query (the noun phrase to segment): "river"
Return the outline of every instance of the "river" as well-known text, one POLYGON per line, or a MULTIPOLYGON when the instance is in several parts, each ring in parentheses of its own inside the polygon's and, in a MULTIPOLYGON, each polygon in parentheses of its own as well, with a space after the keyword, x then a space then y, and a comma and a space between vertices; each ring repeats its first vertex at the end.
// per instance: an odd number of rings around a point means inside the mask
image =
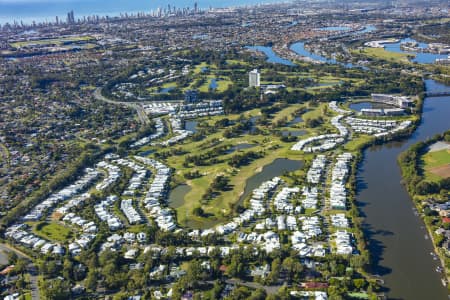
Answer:
POLYGON ((261 52, 265 54, 267 58, 266 62, 281 64, 289 66, 295 66, 295 64, 291 62, 292 61, 280 57, 273 51, 272 47, 266 46, 247 46, 246 49, 248 49, 261 52))
MULTIPOLYGON (((447 299, 447 289, 441 283, 441 275, 434 270, 439 265, 430 254, 433 250, 431 239, 424 238, 427 232, 421 219, 414 214, 414 206, 406 190, 401 184, 401 175, 397 160, 399 154, 413 144, 427 139, 435 134, 444 132, 450 128, 449 114, 450 110, 450 97, 426 98, 424 104, 422 122, 408 140, 400 142, 392 142, 379 146, 370 147, 364 153, 364 158, 358 170, 358 186, 357 203, 364 219, 363 226, 372 258, 371 272, 382 276, 385 282, 386 291, 389 299, 434 299, 447 299)), ((427 91, 441 91, 446 87, 431 80, 426 80, 427 91)))
POLYGON ((425 43, 418 42, 415 40, 410 38, 406 38, 396 43, 389 43, 384 46, 385 50, 399 53, 403 53, 412 54, 416 56, 412 60, 413 62, 424 63, 431 64, 429 63, 434 63, 436 59, 443 59, 447 58, 447 54, 440 54, 421 52, 408 51, 404 51, 400 48, 401 43, 408 42, 418 43, 418 47, 422 49, 426 49, 429 45, 425 43))

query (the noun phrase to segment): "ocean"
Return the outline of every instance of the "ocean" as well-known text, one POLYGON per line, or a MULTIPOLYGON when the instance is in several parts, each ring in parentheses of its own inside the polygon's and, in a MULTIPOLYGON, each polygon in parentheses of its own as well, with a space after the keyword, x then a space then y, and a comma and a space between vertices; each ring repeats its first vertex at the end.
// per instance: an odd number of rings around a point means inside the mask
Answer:
POLYGON ((94 0, 0 0, 0 24, 12 23, 15 21, 21 23, 30 24, 34 21, 38 22, 49 21, 54 22, 57 15, 60 20, 65 21, 68 12, 73 10, 76 19, 91 15, 110 16, 118 16, 122 14, 144 12, 148 13, 159 8, 166 8, 170 5, 177 8, 194 7, 194 3, 197 2, 199 8, 206 9, 210 7, 217 8, 273 3, 289 2, 285 0, 203 0, 196 1, 194 0, 94 0))

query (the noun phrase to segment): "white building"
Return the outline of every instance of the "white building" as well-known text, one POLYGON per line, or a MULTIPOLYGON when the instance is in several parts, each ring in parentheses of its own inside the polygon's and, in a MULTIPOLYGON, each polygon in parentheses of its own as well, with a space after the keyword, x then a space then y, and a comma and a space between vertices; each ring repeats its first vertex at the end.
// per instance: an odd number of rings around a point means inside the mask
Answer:
POLYGON ((260 87, 260 74, 258 70, 256 69, 255 69, 249 72, 249 87, 260 87))

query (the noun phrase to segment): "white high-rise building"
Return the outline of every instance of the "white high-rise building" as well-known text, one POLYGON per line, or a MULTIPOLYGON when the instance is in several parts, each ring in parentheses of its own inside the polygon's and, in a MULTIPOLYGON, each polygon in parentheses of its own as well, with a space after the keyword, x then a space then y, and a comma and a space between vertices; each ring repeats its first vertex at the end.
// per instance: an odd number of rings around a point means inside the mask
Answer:
POLYGON ((260 74, 258 70, 256 69, 255 69, 249 72, 249 87, 259 87, 260 85, 260 74))

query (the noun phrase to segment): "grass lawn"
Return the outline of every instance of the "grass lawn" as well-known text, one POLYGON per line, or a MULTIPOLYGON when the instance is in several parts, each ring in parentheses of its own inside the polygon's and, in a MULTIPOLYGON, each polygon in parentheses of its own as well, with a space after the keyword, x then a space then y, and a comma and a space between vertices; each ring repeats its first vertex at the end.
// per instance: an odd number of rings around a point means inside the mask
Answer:
POLYGON ((214 69, 217 69, 217 66, 215 65, 211 65, 207 63, 203 62, 200 64, 195 66, 194 70, 194 74, 198 74, 202 73, 202 69, 204 68, 208 68, 208 71, 210 71, 214 69))
POLYGON ((27 300, 32 300, 32 298, 31 293, 27 293, 23 295, 24 299, 27 300))
MULTIPOLYGON (((207 175, 187 182, 192 189, 184 196, 184 204, 176 209, 178 221, 182 224, 186 224, 186 222, 192 223, 193 218, 199 226, 202 227, 213 220, 217 222, 224 221, 231 212, 229 205, 238 201, 245 188, 247 179, 261 171, 264 166, 269 164, 278 158, 287 158, 301 160, 303 156, 299 153, 287 150, 291 147, 287 145, 274 151, 266 151, 266 156, 256 160, 251 163, 236 170, 236 175, 231 172, 231 167, 226 163, 217 164, 213 166, 205 167, 196 167, 202 173, 207 175), (193 217, 192 213, 192 209, 200 205, 201 196, 203 195, 214 179, 218 174, 227 174, 230 178, 230 185, 233 188, 228 191, 223 191, 220 195, 213 199, 207 204, 202 206, 206 213, 213 214, 216 218, 209 219, 193 217)), ((256 151, 265 148, 261 146, 256 146, 250 149, 256 151)), ((265 145, 272 145, 275 143, 269 143, 265 145)))
POLYGON ((75 235, 74 234, 73 231, 69 228, 56 221, 46 222, 36 222, 29 225, 34 225, 33 230, 36 234, 45 238, 52 241, 62 242, 66 242, 75 235))
POLYGON ((369 297, 367 293, 357 292, 352 292, 354 293, 349 293, 348 295, 353 298, 362 299, 369 299, 369 297))
POLYGON ((6 146, 0 143, 0 162, 7 161, 9 157, 9 152, 6 146))
POLYGON ((427 180, 438 181, 443 178, 450 176, 450 150, 446 149, 442 149, 444 150, 430 152, 426 153, 422 158, 423 167, 425 172, 425 176, 427 180))
POLYGON ((427 168, 429 168, 441 166, 450 163, 450 150, 446 149, 438 151, 430 152, 429 152, 424 156, 425 166, 427 168))
POLYGON ((371 140, 372 140, 372 136, 368 135, 359 135, 356 139, 355 137, 344 145, 344 149, 347 151, 353 152, 358 150, 359 147, 368 142, 371 140))
POLYGON ((53 39, 44 39, 28 41, 24 41, 12 43, 11 44, 12 47, 17 48, 35 44, 40 45, 45 45, 54 44, 60 46, 64 43, 67 42, 73 42, 88 41, 93 39, 93 37, 89 36, 76 36, 72 37, 64 37, 53 39))
POLYGON ((308 107, 309 111, 303 114, 302 119, 305 120, 319 118, 317 117, 321 116, 325 119, 324 120, 326 119, 323 113, 325 107, 328 107, 328 103, 323 103, 317 106, 308 107))
MULTIPOLYGON (((223 128, 217 132, 208 136, 206 139, 196 142, 191 141, 184 143, 182 147, 187 153, 179 156, 175 155, 167 158, 167 164, 171 167, 177 170, 176 177, 178 183, 187 183, 191 188, 184 197, 184 204, 177 208, 177 219, 182 225, 195 224, 195 227, 207 227, 206 225, 220 222, 224 220, 231 212, 230 204, 237 202, 244 190, 248 178, 261 171, 264 166, 269 164, 278 158, 288 158, 296 160, 304 160, 304 154, 294 151, 289 150, 293 143, 282 143, 279 138, 271 135, 252 135, 244 134, 240 136, 228 139, 223 138, 223 128), (198 154, 204 153, 211 150, 209 144, 214 139, 220 140, 214 147, 226 145, 236 145, 242 143, 246 143, 254 145, 252 148, 241 150, 242 152, 253 151, 265 151, 265 156, 237 169, 232 168, 228 164, 228 160, 237 153, 235 152, 218 156, 219 161, 213 165, 207 166, 190 166, 186 168, 183 164, 187 155, 198 154), (192 210, 201 204, 202 196, 211 184, 214 178, 220 174, 224 174, 229 177, 231 189, 226 191, 221 191, 219 195, 202 206, 205 212, 213 216, 206 218, 196 217, 192 215, 192 210), (202 177, 186 181, 182 175, 188 171, 192 171, 193 169, 197 170, 203 175, 202 177), (270 149, 275 145, 279 147, 275 149, 270 149)), ((233 115, 209 117, 198 120, 200 122, 206 122, 211 126, 217 121, 224 118, 234 120, 239 118, 239 114, 231 114, 233 115)), ((297 109, 303 106, 298 104, 282 110, 273 116, 279 118, 284 116, 288 116, 297 109)), ((258 108, 244 113, 245 117, 256 116, 261 112, 258 108)))
POLYGON ((226 61, 228 65, 239 65, 248 66, 249 64, 249 63, 245 61, 235 60, 228 60, 226 61))
POLYGON ((210 84, 212 79, 216 79, 216 81, 217 87, 216 87, 215 91, 220 92, 227 90, 228 86, 233 84, 233 83, 228 77, 224 77, 216 78, 216 76, 212 75, 208 75, 205 83, 199 87, 199 91, 202 92, 208 92, 209 90, 210 84))
POLYGON ((127 227, 126 231, 129 232, 136 233, 136 234, 140 232, 145 232, 148 228, 149 225, 147 224, 138 224, 136 225, 132 225, 128 227, 127 227))
POLYGON ((275 117, 272 119, 272 123, 274 124, 279 120, 285 118, 289 121, 293 119, 291 116, 294 112, 303 107, 305 107, 305 105, 303 104, 294 104, 292 105, 291 105, 277 113, 275 117))
POLYGON ((414 57, 414 55, 409 54, 399 53, 388 51, 382 48, 365 48, 365 49, 361 51, 361 53, 367 56, 375 58, 389 61, 404 62, 408 62, 408 58, 410 57, 414 57))

